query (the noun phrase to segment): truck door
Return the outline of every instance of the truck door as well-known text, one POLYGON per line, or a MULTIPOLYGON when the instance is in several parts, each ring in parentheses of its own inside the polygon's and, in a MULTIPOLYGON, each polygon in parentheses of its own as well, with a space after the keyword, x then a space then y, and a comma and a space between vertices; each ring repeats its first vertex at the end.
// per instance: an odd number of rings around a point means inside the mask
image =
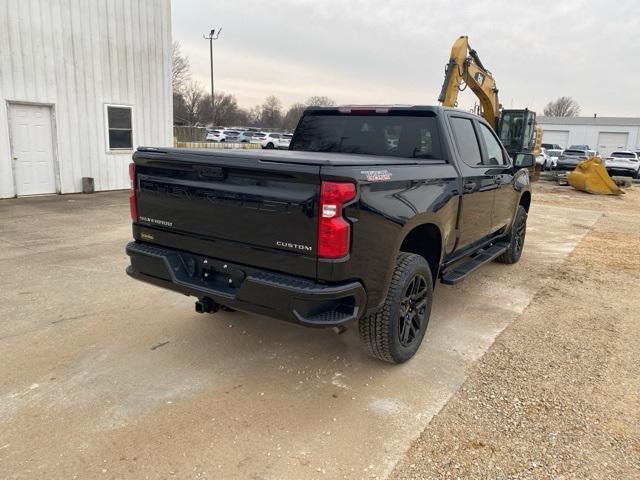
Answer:
POLYGON ((480 242, 490 235, 492 231, 492 214, 496 185, 494 168, 483 163, 483 158, 478 131, 474 120, 468 117, 453 115, 449 117, 459 158, 459 163, 462 179, 462 195, 459 220, 459 234, 458 247, 463 248, 475 243, 480 242))
POLYGON ((477 123, 482 141, 483 151, 483 162, 492 168, 490 172, 493 176, 496 184, 492 217, 492 232, 496 232, 508 228, 511 224, 519 198, 518 193, 513 187, 513 173, 508 156, 498 140, 493 130, 485 124, 479 122, 477 123))

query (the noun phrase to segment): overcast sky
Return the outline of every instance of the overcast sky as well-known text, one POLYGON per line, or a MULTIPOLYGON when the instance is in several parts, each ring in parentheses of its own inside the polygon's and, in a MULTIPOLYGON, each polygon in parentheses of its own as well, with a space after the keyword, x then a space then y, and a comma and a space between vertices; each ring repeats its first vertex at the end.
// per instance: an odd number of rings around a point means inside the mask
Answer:
MULTIPOLYGON (((640 3, 636 0, 600 1, 566 0, 519 1, 375 0, 172 0, 173 38, 180 42, 191 63, 193 76, 209 90, 209 48, 202 35, 214 27, 223 27, 221 36, 214 44, 216 89, 235 94, 241 107, 249 107, 261 103, 271 93, 281 99, 285 107, 314 95, 326 95, 341 103, 395 103, 436 104, 451 46, 457 36, 467 34, 486 68, 492 71, 500 91, 500 100, 505 108, 531 108, 540 113, 548 101, 564 95, 573 96, 582 107, 582 115, 617 116, 640 116, 640 3)), ((460 106, 467 108, 473 105, 474 97, 468 92, 462 92, 460 106)))

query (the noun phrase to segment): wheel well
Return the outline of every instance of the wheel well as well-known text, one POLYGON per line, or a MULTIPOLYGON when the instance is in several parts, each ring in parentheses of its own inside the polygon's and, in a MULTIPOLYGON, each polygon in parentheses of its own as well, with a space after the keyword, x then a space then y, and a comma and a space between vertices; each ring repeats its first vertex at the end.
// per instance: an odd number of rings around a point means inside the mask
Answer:
POLYGON ((404 239, 400 248, 402 252, 414 253, 423 256, 430 265, 434 283, 437 277, 440 264, 441 249, 442 243, 440 231, 436 225, 432 224, 424 224, 414 228, 404 239))
POLYGON ((523 206, 528 213, 529 209, 531 201, 531 193, 527 191, 525 191, 521 196, 519 204, 523 206))

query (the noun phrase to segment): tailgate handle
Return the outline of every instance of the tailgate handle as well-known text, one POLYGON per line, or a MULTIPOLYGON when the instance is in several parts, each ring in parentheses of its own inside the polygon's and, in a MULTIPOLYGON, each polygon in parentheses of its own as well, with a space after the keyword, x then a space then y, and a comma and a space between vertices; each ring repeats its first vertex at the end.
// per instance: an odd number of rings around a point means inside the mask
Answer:
POLYGON ((197 171, 199 176, 205 178, 213 178, 220 179, 224 178, 224 172, 221 167, 201 166, 202 167, 197 167, 197 171))

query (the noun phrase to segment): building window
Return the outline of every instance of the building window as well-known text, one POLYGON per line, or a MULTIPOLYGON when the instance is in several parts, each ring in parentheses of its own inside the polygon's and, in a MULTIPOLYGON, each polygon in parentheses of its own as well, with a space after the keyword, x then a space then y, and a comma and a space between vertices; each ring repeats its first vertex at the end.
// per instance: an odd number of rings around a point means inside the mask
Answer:
POLYGON ((108 150, 133 150, 132 109, 130 106, 124 106, 106 105, 107 129, 108 150))

